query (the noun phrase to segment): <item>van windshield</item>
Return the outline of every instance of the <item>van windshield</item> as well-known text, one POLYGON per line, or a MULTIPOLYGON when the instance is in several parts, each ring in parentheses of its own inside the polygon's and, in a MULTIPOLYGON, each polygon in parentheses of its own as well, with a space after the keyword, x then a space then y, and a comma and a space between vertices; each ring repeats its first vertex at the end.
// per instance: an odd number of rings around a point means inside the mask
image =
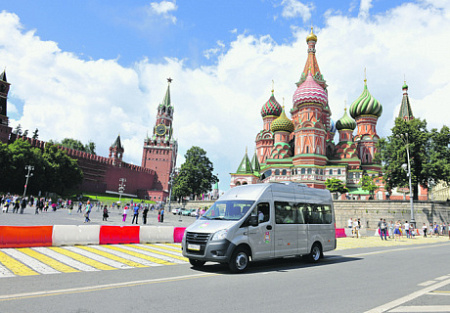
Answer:
POLYGON ((208 220, 234 220, 236 221, 241 219, 248 211, 251 207, 255 201, 247 200, 230 200, 228 201, 217 201, 202 215, 201 219, 208 220))

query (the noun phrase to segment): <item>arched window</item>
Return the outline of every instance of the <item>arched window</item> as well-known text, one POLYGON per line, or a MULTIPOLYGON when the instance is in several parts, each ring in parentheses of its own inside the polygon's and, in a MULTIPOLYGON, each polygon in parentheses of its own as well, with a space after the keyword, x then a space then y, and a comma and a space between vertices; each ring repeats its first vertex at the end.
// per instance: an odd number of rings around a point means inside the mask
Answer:
POLYGON ((308 168, 307 172, 308 174, 312 174, 312 169, 310 168, 308 168))
POLYGON ((338 175, 341 175, 341 169, 338 169, 337 172, 338 175))
POLYGON ((285 169, 281 171, 283 172, 280 174, 285 175, 287 174, 285 173, 287 173, 285 169))
POLYGON ((240 182, 236 182, 236 186, 240 186, 242 184, 240 182))
POLYGON ((278 175, 276 176, 280 175, 280 170, 278 169, 276 170, 275 171, 275 175, 278 175))
POLYGON ((301 170, 301 174, 305 174, 306 171, 305 168, 302 168, 301 170))
POLYGON ((243 182, 242 185, 247 185, 247 182, 243 182))
POLYGON ((331 168, 329 171, 329 175, 333 175, 333 170, 331 168))

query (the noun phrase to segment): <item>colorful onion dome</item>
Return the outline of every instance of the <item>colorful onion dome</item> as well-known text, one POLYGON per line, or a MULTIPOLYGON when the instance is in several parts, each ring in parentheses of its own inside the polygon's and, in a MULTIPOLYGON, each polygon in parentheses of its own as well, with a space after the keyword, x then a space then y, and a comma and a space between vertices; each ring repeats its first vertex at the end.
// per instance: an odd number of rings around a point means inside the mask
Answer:
POLYGON ((313 41, 317 42, 317 37, 313 32, 313 28, 311 25, 311 32, 306 38, 306 42, 313 41))
POLYGON ((274 116, 280 116, 282 109, 281 105, 279 104, 275 98, 272 89, 272 94, 268 101, 264 104, 261 110, 261 114, 263 118, 267 116, 273 115, 274 116))
POLYGON ((354 101, 350 107, 349 111, 351 116, 355 118, 362 115, 374 115, 378 117, 382 115, 382 105, 372 96, 368 90, 366 80, 365 81, 364 90, 357 100, 354 101))
POLYGON ((347 113, 347 109, 345 107, 344 114, 336 123, 336 127, 338 131, 345 129, 347 129, 354 130, 356 127, 357 126, 355 121, 350 117, 349 117, 347 113))
POLYGON ((321 104, 325 106, 328 102, 328 98, 327 94, 323 88, 316 82, 312 76, 311 71, 309 71, 306 79, 296 90, 293 97, 294 107, 296 107, 304 103, 317 103, 321 104))
POLYGON ((336 125, 333 119, 330 119, 330 134, 334 135, 336 132, 336 125))
POLYGON ((294 125, 292 121, 288 118, 287 117, 285 113, 284 107, 283 107, 281 115, 277 118, 271 123, 271 131, 273 132, 280 131, 293 132, 294 130, 294 125))

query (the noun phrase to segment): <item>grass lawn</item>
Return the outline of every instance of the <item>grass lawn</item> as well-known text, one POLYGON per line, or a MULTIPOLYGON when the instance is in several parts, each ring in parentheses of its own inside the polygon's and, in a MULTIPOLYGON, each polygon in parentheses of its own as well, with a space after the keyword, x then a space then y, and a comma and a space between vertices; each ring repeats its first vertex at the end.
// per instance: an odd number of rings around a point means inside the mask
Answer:
MULTIPOLYGON (((114 202, 118 203, 119 199, 119 196, 112 195, 108 194, 88 194, 84 193, 83 196, 84 198, 88 198, 92 201, 98 201, 104 203, 102 204, 110 205, 114 202)), ((136 198, 125 197, 121 197, 121 204, 131 203, 132 200, 135 204, 136 202, 141 203, 141 202, 151 204, 155 204, 155 201, 149 200, 143 200, 136 198)))

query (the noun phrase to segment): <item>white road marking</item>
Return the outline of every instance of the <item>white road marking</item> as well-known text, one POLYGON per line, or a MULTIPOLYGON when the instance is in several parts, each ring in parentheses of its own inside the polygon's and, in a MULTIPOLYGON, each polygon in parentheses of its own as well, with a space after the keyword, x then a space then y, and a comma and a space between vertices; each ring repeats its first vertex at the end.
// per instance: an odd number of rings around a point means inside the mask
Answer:
POLYGON ((448 279, 432 285, 421 290, 412 293, 408 295, 387 303, 375 308, 368 311, 365 312, 367 313, 375 313, 386 312, 407 302, 426 294, 437 289, 445 286, 449 284, 450 284, 450 279, 448 279))
POLYGON ((429 286, 437 282, 432 280, 431 281, 427 281, 419 284, 417 285, 420 286, 424 287, 429 286))
POLYGON ((388 311, 390 312, 394 312, 413 313, 419 312, 417 313, 434 312, 450 312, 450 306, 440 305, 442 306, 436 305, 431 305, 427 306, 401 306, 392 310, 388 311))
POLYGON ((197 274, 156 279, 152 279, 136 281, 131 281, 127 282, 98 285, 83 287, 64 289, 53 290, 33 292, 16 294, 6 295, 0 295, 0 301, 15 300, 19 300, 29 298, 33 298, 45 296, 59 295, 93 291, 136 286, 141 285, 156 283, 173 282, 183 280, 214 276, 219 276, 220 274, 203 273, 205 274, 197 274))
MULTIPOLYGON (((171 257, 155 253, 149 252, 151 251, 141 250, 133 247, 125 246, 118 246, 121 248, 129 250, 135 252, 140 253, 156 258, 173 263, 184 264, 187 262, 175 258, 171 258, 171 257)), ((176 253, 170 251, 166 251, 162 250, 161 252, 164 252, 170 254, 170 253, 176 255, 176 253)), ((149 248, 153 249, 153 247, 149 247, 144 245, 137 245, 145 248, 149 248)), ((182 257, 182 254, 178 256, 182 257)))
POLYGON ((134 268, 132 267, 127 265, 107 258, 88 251, 75 247, 68 246, 63 248, 73 252, 87 257, 97 261, 108 265, 116 268, 125 269, 134 268))
POLYGON ((62 272, 58 271, 51 267, 25 254, 15 249, 11 248, 6 248, 8 249, 3 249, 2 251, 15 259, 20 262, 27 265, 29 267, 39 273, 44 274, 53 274, 60 273, 62 272))
POLYGON ((10 271, 6 268, 4 267, 0 264, 0 278, 7 277, 12 277, 17 276, 15 275, 10 271))
MULTIPOLYGON (((146 266, 160 266, 163 264, 159 264, 143 259, 118 251, 110 249, 100 246, 89 246, 92 248, 105 252, 118 256, 137 263, 142 264, 146 266)), ((122 246, 118 245, 118 247, 123 248, 122 246)))
POLYGON ((447 279, 449 279, 450 277, 450 276, 446 275, 444 276, 442 276, 440 277, 434 279, 440 281, 447 279))
POLYGON ((42 247, 37 247, 32 249, 35 250, 47 256, 63 263, 67 265, 82 271, 99 271, 99 269, 97 269, 88 265, 73 259, 69 257, 56 252, 48 248, 42 247))

